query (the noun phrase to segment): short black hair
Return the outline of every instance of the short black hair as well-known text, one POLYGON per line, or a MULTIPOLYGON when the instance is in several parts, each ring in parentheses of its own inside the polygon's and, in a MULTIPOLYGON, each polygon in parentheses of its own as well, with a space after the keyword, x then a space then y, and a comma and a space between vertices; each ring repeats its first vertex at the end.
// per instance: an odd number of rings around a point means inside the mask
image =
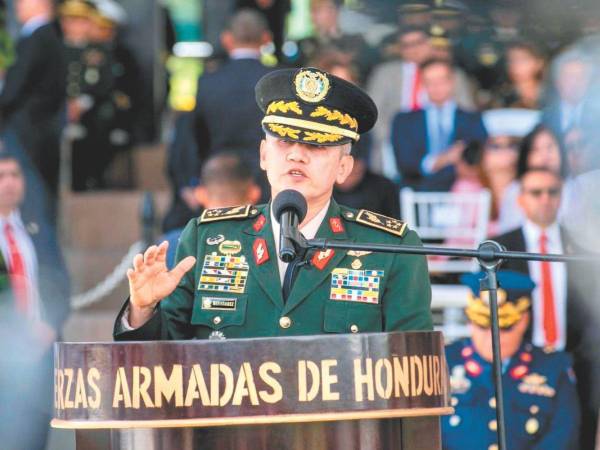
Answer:
POLYGON ((209 158, 203 165, 201 172, 201 183, 204 185, 217 183, 224 184, 230 184, 245 183, 254 181, 254 176, 249 166, 238 153, 231 151, 223 151, 209 158))
POLYGON ((546 167, 530 167, 523 173, 519 175, 518 179, 521 181, 528 175, 534 173, 543 173, 548 174, 553 176, 562 183, 563 182, 563 178, 560 173, 546 167))
POLYGON ((535 140, 540 134, 545 132, 550 134, 556 141, 558 146, 560 158, 559 176, 563 178, 567 175, 568 169, 566 156, 561 142, 550 128, 542 124, 539 124, 531 130, 521 141, 519 148, 519 153, 517 165, 517 177, 520 178, 523 174, 529 170, 528 163, 529 156, 533 148, 533 144, 535 140))
POLYGON ((442 65, 447 67, 450 73, 454 73, 454 66, 452 62, 450 60, 441 58, 430 58, 425 61, 419 66, 421 73, 428 68, 435 65, 442 65))

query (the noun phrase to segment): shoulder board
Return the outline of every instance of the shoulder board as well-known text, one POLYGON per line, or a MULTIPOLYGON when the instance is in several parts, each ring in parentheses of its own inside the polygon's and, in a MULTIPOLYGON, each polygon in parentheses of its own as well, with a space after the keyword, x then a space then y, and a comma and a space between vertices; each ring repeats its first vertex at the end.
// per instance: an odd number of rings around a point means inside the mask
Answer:
POLYGON ((349 211, 345 211, 342 215, 345 219, 359 223, 370 227, 379 229, 398 236, 403 237, 406 231, 407 225, 406 223, 400 220, 366 210, 362 209, 357 212, 349 211))
POLYGON ((254 205, 243 205, 242 206, 238 206, 218 208, 204 210, 201 215, 197 220, 197 224, 234 219, 242 219, 255 217, 259 211, 254 205))

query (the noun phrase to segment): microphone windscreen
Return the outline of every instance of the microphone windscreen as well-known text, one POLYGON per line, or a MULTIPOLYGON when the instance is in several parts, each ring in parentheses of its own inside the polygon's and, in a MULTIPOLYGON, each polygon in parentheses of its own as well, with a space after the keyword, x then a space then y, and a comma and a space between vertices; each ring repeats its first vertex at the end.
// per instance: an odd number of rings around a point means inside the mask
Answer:
POLYGON ((298 191, 291 189, 286 189, 288 190, 281 191, 275 198, 272 205, 274 214, 279 223, 283 212, 287 210, 292 210, 298 215, 298 223, 301 223, 305 218, 307 211, 307 202, 303 195, 298 191))

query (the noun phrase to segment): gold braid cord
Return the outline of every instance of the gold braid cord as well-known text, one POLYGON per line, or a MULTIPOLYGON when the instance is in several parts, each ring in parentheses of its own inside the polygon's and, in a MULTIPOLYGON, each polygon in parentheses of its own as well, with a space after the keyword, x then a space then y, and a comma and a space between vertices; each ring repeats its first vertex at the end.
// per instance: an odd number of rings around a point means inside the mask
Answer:
POLYGON ((337 134, 325 133, 306 131, 304 131, 304 141, 315 141, 318 143, 336 142, 340 140, 343 136, 337 134))
POLYGON ((280 100, 282 101, 277 101, 271 102, 268 106, 266 113, 270 114, 278 112, 287 113, 288 111, 292 111, 298 115, 302 115, 303 113, 297 101, 293 101, 287 102, 280 100))
POLYGON ((287 127, 282 125, 269 123, 268 125, 269 129, 277 134, 282 137, 289 137, 293 139, 299 139, 300 130, 287 127))
POLYGON ((341 125, 349 125, 351 129, 356 131, 358 127, 357 120, 347 114, 344 114, 337 110, 330 110, 327 108, 322 106, 318 106, 310 115, 312 117, 324 117, 328 121, 337 121, 341 125))

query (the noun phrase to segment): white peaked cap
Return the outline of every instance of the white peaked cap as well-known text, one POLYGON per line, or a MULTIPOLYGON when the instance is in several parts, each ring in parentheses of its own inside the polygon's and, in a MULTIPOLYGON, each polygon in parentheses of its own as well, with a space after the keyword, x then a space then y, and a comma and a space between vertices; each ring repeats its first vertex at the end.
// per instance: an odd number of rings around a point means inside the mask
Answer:
POLYGON ((482 114, 485 127, 490 137, 503 136, 522 137, 529 133, 540 121, 541 117, 541 112, 536 110, 513 108, 506 108, 502 109, 485 110, 482 114))

